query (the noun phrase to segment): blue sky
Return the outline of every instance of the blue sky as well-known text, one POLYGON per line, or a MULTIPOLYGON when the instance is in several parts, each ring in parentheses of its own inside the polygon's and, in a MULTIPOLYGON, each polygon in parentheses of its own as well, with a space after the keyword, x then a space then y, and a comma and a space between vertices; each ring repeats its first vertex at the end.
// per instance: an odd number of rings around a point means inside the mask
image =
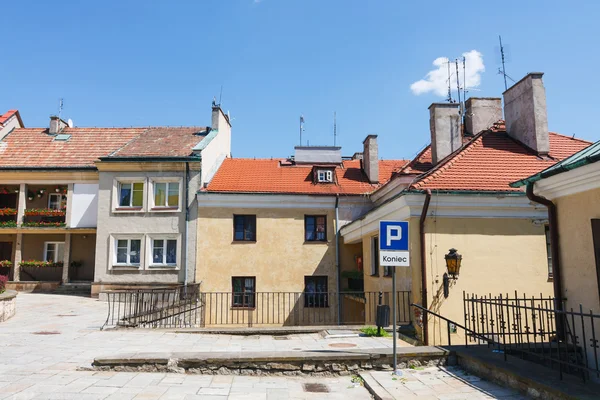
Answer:
POLYGON ((312 144, 333 144, 333 111, 337 111, 338 141, 347 156, 362 149, 363 137, 372 133, 379 134, 380 158, 410 158, 429 141, 428 105, 444 98, 430 92, 415 96, 410 86, 435 68, 432 63, 438 57, 456 58, 473 49, 481 53, 485 69, 472 96, 500 96, 504 88, 496 57, 498 33, 511 48, 506 72, 517 80, 530 71, 544 71, 550 130, 595 141, 600 137, 591 117, 596 117, 599 91, 597 31, 600 2, 578 1, 429 2, 326 0, 100 1, 24 1, 4 3, 0 35, 4 44, 0 61, 0 111, 18 107, 27 126, 47 126, 49 115, 57 112, 58 98, 64 98, 64 118, 72 118, 77 126, 209 125, 211 100, 223 88, 222 105, 233 117, 233 156, 238 157, 284 157, 293 153, 293 146, 298 144, 298 121, 301 113, 306 119, 304 138, 312 144))

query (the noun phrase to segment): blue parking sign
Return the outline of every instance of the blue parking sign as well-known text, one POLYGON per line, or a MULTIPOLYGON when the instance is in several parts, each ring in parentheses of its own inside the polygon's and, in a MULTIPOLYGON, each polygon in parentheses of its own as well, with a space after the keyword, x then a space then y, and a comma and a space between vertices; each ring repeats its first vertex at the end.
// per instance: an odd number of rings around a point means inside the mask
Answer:
POLYGON ((379 244, 380 250, 387 251, 409 251, 409 223, 405 221, 380 221, 379 238, 379 244))

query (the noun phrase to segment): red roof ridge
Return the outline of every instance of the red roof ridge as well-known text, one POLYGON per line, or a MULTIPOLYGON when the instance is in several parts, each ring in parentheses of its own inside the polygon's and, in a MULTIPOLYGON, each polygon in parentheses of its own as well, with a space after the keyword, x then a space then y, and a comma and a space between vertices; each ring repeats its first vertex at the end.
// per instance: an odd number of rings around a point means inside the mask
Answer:
POLYGON ((452 153, 442 160, 430 170, 420 176, 416 182, 411 184, 409 188, 421 186, 425 183, 438 176, 443 172, 450 168, 453 164, 464 157, 477 143, 481 143, 481 139, 486 133, 493 132, 490 130, 484 130, 475 135, 471 140, 452 153))

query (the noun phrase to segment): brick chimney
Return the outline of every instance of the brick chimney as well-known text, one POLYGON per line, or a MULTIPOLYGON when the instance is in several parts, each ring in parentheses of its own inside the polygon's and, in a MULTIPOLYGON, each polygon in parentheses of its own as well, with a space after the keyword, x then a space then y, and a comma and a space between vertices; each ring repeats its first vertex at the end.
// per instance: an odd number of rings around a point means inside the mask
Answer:
POLYGON ((429 106, 430 116, 430 126, 431 138, 432 160, 434 166, 443 159, 458 149, 462 146, 461 127, 459 111, 461 105, 457 103, 434 103, 429 106))
POLYGON ((490 128, 493 124, 502 119, 502 98, 486 98, 470 97, 465 104, 466 108, 465 117, 465 136, 472 136, 490 128))
POLYGON ((365 173, 368 178, 370 183, 379 183, 379 167, 378 152, 377 135, 368 135, 363 142, 363 156, 362 163, 363 169, 365 173))
POLYGON ((50 116, 50 120, 49 133, 51 135, 55 135, 59 134, 62 129, 68 126, 68 124, 57 116, 50 116))
POLYGON ((512 137, 525 145, 534 151, 539 155, 544 156, 548 154, 550 150, 547 115, 545 90, 542 79, 543 73, 539 72, 533 72, 528 74, 522 79, 503 93, 504 98, 506 131, 512 137))

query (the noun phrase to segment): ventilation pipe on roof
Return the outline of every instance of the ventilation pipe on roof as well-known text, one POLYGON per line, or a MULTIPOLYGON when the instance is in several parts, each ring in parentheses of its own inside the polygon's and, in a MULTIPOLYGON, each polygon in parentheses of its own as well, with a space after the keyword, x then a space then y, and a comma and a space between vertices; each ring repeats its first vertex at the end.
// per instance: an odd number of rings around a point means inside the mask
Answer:
POLYGON ((363 142, 363 156, 362 163, 363 169, 370 183, 379 183, 379 167, 378 152, 377 135, 368 135, 363 142))
POLYGON ((543 73, 539 72, 533 72, 528 74, 522 79, 503 93, 504 98, 506 131, 512 137, 527 146, 541 156, 547 156, 550 150, 547 115, 545 90, 542 79, 543 73))
POLYGON ((430 116, 430 128, 431 138, 432 160, 433 164, 435 165, 462 146, 460 114, 460 103, 434 103, 429 106, 430 116))

